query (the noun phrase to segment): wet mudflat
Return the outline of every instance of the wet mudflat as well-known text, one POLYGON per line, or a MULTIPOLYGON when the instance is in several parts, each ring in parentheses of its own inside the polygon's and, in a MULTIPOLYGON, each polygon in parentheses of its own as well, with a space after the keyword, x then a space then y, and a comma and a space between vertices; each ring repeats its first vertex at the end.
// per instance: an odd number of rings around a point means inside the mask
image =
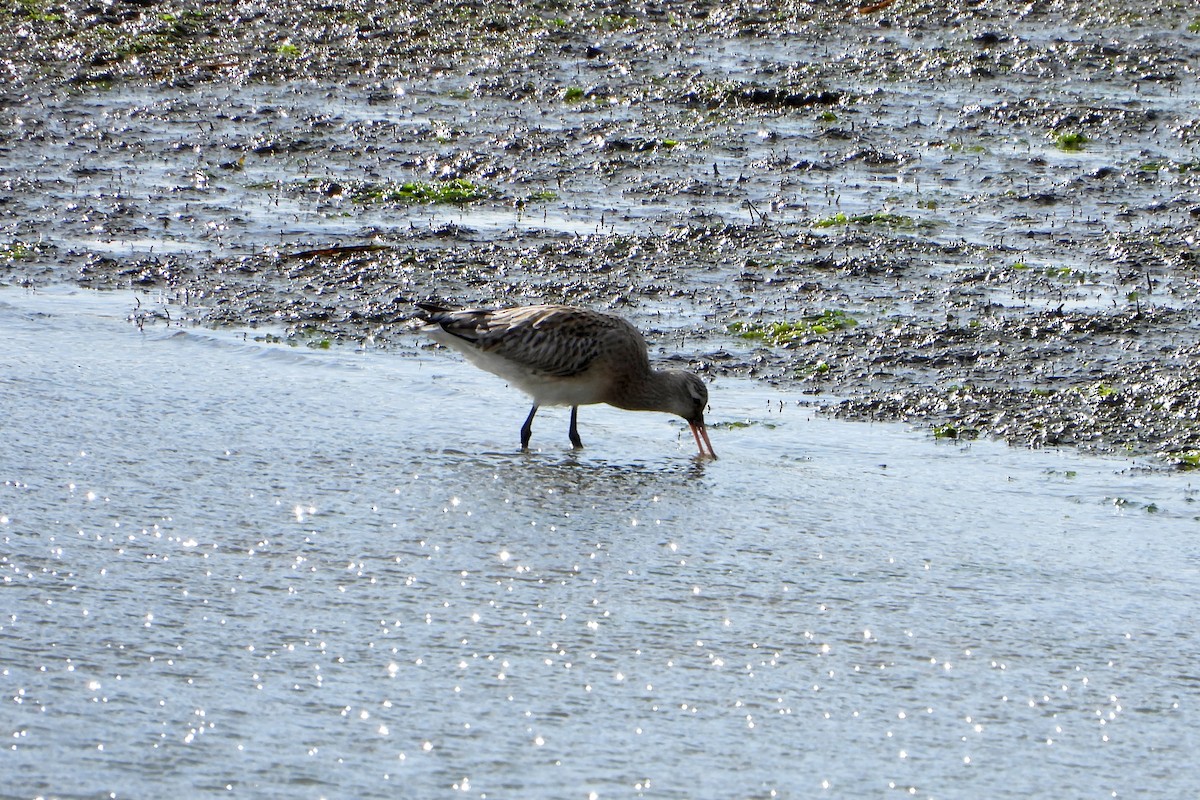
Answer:
POLYGON ((581 422, 590 447, 576 454, 566 445, 565 414, 545 414, 539 451, 521 455, 513 444, 525 408, 500 381, 408 342, 398 349, 300 348, 264 335, 147 319, 139 331, 127 318, 163 306, 153 293, 7 290, 0 293, 5 448, 0 498, 4 615, 0 621, 6 793, 14 797, 187 796, 758 797, 993 796, 1193 796, 1200 784, 1189 764, 1196 747, 1197 490, 1187 474, 1144 469, 1138 462, 987 442, 937 444, 910 426, 854 424, 815 416, 801 395, 730 377, 713 382, 726 402, 712 420, 719 461, 694 460, 687 428, 658 415, 587 409, 581 422))

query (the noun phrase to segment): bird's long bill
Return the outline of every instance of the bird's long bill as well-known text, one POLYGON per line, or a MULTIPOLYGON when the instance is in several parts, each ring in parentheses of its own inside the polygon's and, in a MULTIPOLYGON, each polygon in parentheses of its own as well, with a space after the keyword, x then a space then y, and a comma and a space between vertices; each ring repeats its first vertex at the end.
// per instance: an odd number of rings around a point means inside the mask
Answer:
POLYGON ((690 427, 698 447, 701 456, 716 458, 703 418, 693 421, 687 421, 690 427))

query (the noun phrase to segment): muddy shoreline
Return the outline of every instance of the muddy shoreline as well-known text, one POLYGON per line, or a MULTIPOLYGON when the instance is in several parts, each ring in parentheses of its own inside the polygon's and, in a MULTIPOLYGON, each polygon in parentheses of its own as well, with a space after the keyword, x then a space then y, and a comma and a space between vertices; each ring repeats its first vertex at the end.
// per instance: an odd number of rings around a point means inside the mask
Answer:
POLYGON ((404 325, 415 299, 484 303, 566 302, 616 310, 646 329, 657 352, 715 376, 738 375, 805 389, 829 413, 850 419, 907 420, 943 437, 997 436, 1015 444, 1163 455, 1163 462, 1191 466, 1200 453, 1200 330, 1197 323, 1200 209, 1200 14, 1184 3, 898 3, 868 15, 820 2, 729 7, 718 3, 473 4, 426 2, 386 16, 364 6, 297 5, 287 14, 243 3, 176 6, 143 0, 105 5, 22 2, 4 8, 4 88, 0 90, 0 282, 34 287, 67 281, 94 288, 154 288, 179 300, 177 322, 282 328, 290 338, 419 347, 404 325))

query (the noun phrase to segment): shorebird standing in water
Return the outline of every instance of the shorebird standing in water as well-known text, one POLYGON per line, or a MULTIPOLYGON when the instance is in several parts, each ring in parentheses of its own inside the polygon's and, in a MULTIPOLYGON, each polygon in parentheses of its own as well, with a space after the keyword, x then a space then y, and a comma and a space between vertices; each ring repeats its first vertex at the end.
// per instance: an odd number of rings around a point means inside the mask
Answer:
POLYGON ((419 329, 440 343, 462 352, 474 365, 502 377, 532 397, 534 403, 521 430, 521 448, 528 448, 534 416, 542 405, 571 406, 569 437, 574 448, 583 447, 577 428, 577 410, 580 405, 606 403, 621 409, 659 411, 678 415, 688 422, 701 455, 716 458, 702 417, 708 401, 706 385, 696 374, 679 370, 657 370, 650 367, 645 339, 635 327, 615 315, 563 305, 543 305, 498 309, 452 309, 429 303, 418 303, 418 316, 425 324, 419 329))

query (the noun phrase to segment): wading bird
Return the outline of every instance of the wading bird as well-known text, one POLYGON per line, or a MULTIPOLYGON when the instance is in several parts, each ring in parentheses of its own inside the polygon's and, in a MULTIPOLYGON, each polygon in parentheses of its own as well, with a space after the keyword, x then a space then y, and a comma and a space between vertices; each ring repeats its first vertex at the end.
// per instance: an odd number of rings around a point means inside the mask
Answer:
POLYGON ((534 403, 521 429, 521 448, 528 448, 534 416, 542 405, 571 406, 569 437, 574 448, 583 447, 577 427, 578 406, 603 403, 627 410, 659 411, 678 415, 688 422, 701 455, 716 458, 702 416, 709 400, 705 383, 695 374, 679 370, 660 370, 650 367, 645 339, 636 328, 616 315, 563 305, 541 305, 499 309, 454 309, 431 303, 417 303, 421 331, 440 343, 457 350, 478 367, 502 377, 532 397, 534 403))

